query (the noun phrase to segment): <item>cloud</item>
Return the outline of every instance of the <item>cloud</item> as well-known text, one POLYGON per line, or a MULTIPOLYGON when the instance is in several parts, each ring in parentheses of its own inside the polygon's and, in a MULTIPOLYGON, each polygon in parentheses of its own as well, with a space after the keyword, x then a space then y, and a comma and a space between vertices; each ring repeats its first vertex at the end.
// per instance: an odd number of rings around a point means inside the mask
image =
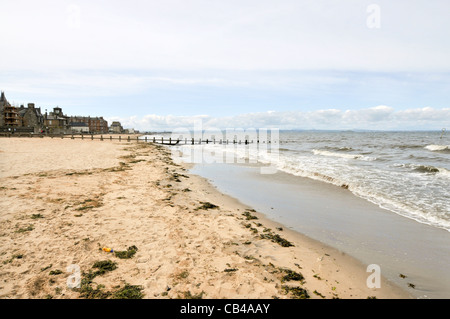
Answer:
POLYGON ((125 127, 138 129, 142 131, 160 131, 184 128, 191 130, 201 121, 202 129, 217 128, 221 129, 232 128, 267 128, 290 129, 357 129, 380 130, 415 129, 430 129, 439 130, 444 127, 450 127, 450 108, 436 109, 430 107, 397 111, 388 106, 377 106, 370 108, 355 110, 346 110, 328 109, 305 112, 278 112, 274 111, 243 114, 227 117, 212 117, 207 115, 189 116, 169 116, 148 115, 141 118, 137 117, 119 118, 118 116, 107 120, 120 120, 125 127))
POLYGON ((347 123, 370 123, 374 122, 387 121, 391 120, 391 116, 394 114, 394 110, 392 107, 384 106, 378 106, 362 110, 349 110, 345 111, 342 115, 342 119, 347 123))
POLYGON ((447 14, 450 6, 447 0, 435 0, 432 7, 427 1, 397 1, 377 0, 381 13, 381 29, 371 29, 366 26, 367 8, 373 1, 290 0, 274 1, 251 0, 247 1, 172 0, 162 1, 76 1, 76 5, 71 1, 42 0, 38 1, 7 1, 2 4, 3 17, 0 21, 0 49, 2 56, 0 63, 2 70, 21 69, 25 70, 137 68, 150 69, 231 69, 235 70, 286 69, 407 70, 450 70, 450 44, 444 40, 450 37, 450 29, 447 14))

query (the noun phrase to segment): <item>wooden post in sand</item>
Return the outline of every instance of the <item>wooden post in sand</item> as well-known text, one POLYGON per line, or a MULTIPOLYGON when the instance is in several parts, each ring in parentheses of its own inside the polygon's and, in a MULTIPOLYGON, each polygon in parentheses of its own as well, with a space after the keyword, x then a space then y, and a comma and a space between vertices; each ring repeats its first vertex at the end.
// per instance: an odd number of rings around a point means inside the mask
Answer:
POLYGON ((119 143, 121 140, 121 136, 119 136, 119 143))
POLYGON ((128 142, 130 142, 130 136, 128 136, 127 139, 128 142))
POLYGON ((103 135, 101 135, 100 138, 101 141, 103 141, 103 135))
POLYGON ((110 135, 110 141, 112 141, 112 135, 110 135))

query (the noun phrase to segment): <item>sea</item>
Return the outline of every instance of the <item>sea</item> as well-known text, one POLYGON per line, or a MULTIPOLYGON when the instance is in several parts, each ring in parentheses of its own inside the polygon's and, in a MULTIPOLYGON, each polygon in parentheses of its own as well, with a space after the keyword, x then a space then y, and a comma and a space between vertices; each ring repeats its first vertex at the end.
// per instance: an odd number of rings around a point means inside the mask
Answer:
POLYGON ((294 131, 264 132, 265 137, 263 141, 257 133, 254 137, 250 132, 238 132, 234 134, 220 134, 201 135, 202 143, 201 154, 196 153, 199 140, 195 139, 196 146, 191 146, 191 138, 171 134, 173 140, 180 138, 180 144, 175 148, 183 153, 185 161, 197 163, 206 162, 240 163, 245 162, 269 164, 279 170, 297 176, 301 176, 344 187, 354 194, 392 212, 419 222, 450 231, 450 132, 443 131, 391 132, 319 131, 294 131), (233 137, 226 142, 226 135, 233 137))
POLYGON ((367 264, 381 264, 386 278, 408 290, 418 298, 450 298, 450 278, 447 274, 450 263, 450 131, 391 131, 281 131, 268 129, 256 131, 244 130, 229 132, 223 131, 186 134, 170 133, 152 135, 148 137, 179 139, 179 144, 170 147, 174 159, 195 164, 191 172, 209 179, 219 190, 240 200, 284 225, 351 255, 367 264), (398 274, 407 274, 409 282, 414 282, 415 289, 410 288, 398 274))

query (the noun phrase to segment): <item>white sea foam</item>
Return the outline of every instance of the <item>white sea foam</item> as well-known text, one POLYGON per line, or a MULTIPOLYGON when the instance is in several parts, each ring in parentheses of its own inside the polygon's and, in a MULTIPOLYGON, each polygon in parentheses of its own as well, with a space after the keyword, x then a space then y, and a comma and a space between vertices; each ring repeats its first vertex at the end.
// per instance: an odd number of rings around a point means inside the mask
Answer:
POLYGON ((425 146, 425 149, 432 151, 439 152, 446 151, 450 151, 450 145, 442 145, 433 144, 425 146))
POLYGON ((292 142, 283 144, 282 148, 271 150, 269 145, 223 145, 213 144, 197 146, 185 145, 177 146, 191 157, 195 150, 200 152, 197 157, 202 162, 240 163, 244 162, 270 164, 281 171, 294 175, 309 178, 344 187, 356 195, 403 216, 450 231, 450 196, 448 190, 448 184, 450 177, 450 162, 446 156, 450 149, 448 143, 437 144, 435 138, 422 133, 380 133, 368 135, 352 133, 291 133, 292 142))
POLYGON ((363 155, 364 154, 351 154, 345 153, 329 152, 331 151, 313 149, 312 151, 314 155, 318 155, 334 157, 338 157, 346 159, 354 159, 370 161, 376 160, 376 158, 363 155))
POLYGON ((439 176, 441 177, 450 178, 450 170, 448 170, 444 168, 439 168, 439 176))

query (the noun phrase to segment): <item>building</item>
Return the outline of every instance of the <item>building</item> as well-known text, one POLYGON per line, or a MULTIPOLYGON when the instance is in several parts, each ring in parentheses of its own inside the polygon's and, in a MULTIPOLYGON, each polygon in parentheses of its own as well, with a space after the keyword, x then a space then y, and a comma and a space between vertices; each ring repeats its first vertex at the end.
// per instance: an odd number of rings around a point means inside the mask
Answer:
POLYGON ((112 133, 123 133, 124 131, 124 130, 120 122, 116 121, 113 121, 109 129, 109 132, 112 133))
POLYGON ((11 105, 7 100, 3 91, 2 90, 0 97, 0 127, 2 131, 10 131, 20 126, 20 121, 17 108, 11 105))
POLYGON ((74 125, 71 123, 85 123, 89 130, 89 133, 95 134, 96 133, 100 133, 104 134, 108 133, 108 123, 103 117, 77 116, 71 116, 69 119, 69 123, 72 127, 74 125))
POLYGON ((72 133, 87 133, 87 135, 90 131, 89 126, 84 122, 71 122, 70 124, 70 128, 72 131, 72 133))
POLYGON ((50 114, 45 113, 44 118, 44 123, 45 131, 48 133, 59 134, 63 134, 70 131, 69 121, 69 117, 63 114, 62 109, 59 107, 55 107, 52 112, 48 113, 50 114))
POLYGON ((29 103, 27 109, 23 105, 18 109, 18 113, 20 121, 20 126, 24 128, 29 128, 31 132, 39 133, 43 130, 44 126, 44 117, 42 113, 40 108, 35 108, 35 103, 29 103))
POLYGON ((138 132, 133 128, 129 128, 131 129, 124 129, 124 133, 127 134, 135 134, 138 132))
MULTIPOLYGON (((53 134, 72 134, 78 132, 94 134, 98 133, 103 134, 108 134, 108 122, 102 117, 78 116, 70 116, 65 115, 60 107, 53 108, 53 112, 42 114, 40 108, 36 108, 34 103, 28 103, 27 107, 21 104, 20 108, 13 106, 8 102, 2 90, 0 97, 0 132, 18 132, 39 133, 43 132, 53 134)), ((118 127, 114 128, 118 133, 122 133, 123 129, 118 121, 118 127)))

